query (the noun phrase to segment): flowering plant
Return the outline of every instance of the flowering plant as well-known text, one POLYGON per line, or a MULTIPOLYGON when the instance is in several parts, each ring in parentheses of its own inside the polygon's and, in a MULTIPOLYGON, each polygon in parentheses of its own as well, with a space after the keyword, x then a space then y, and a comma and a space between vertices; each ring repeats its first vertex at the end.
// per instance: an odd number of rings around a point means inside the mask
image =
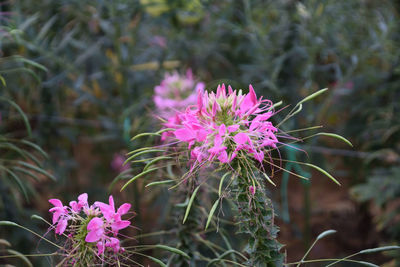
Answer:
POLYGON ((104 261, 118 258, 118 254, 125 251, 120 245, 120 241, 118 238, 118 232, 132 224, 127 220, 123 220, 122 216, 128 213, 131 207, 130 203, 123 203, 116 211, 113 197, 109 196, 109 203, 96 202, 92 205, 88 205, 88 195, 84 193, 78 197, 78 201, 71 201, 68 206, 64 206, 59 199, 50 199, 49 202, 54 206, 49 211, 53 214, 52 223, 56 234, 66 236, 68 241, 64 248, 68 256, 70 262, 82 261, 82 259, 95 261, 96 259, 104 261), (97 251, 93 250, 94 245, 96 245, 97 251))
POLYGON ((166 73, 164 79, 161 84, 155 87, 154 92, 155 93, 153 99, 157 109, 157 113, 163 118, 170 118, 176 111, 180 111, 184 110, 188 106, 193 104, 196 102, 196 98, 197 92, 203 91, 205 86, 204 82, 196 82, 193 75, 191 70, 188 69, 185 76, 181 75, 177 72, 170 73, 166 73))
MULTIPOLYGON (((291 137, 290 133, 317 129, 321 126, 295 130, 290 132, 278 129, 284 122, 301 111, 303 103, 314 98, 328 89, 323 89, 301 100, 277 125, 270 120, 279 112, 274 109, 282 103, 273 104, 270 100, 257 97, 253 87, 249 85, 249 91, 246 95, 240 90, 233 90, 230 86, 220 85, 215 92, 202 91, 197 93, 197 103, 187 106, 185 110, 176 112, 172 119, 164 124, 165 128, 156 133, 145 133, 135 136, 132 140, 144 136, 158 135, 171 142, 155 147, 141 148, 131 152, 127 161, 131 161, 137 157, 150 153, 163 153, 155 158, 146 158, 133 161, 146 163, 144 171, 133 177, 123 185, 122 189, 138 178, 165 167, 169 168, 170 164, 149 168, 154 164, 173 158, 172 155, 178 155, 179 161, 189 161, 188 170, 175 187, 191 179, 189 188, 194 188, 192 195, 187 202, 183 222, 188 219, 195 198, 200 188, 211 177, 207 171, 198 172, 212 166, 216 173, 222 173, 218 182, 218 198, 211 207, 206 224, 206 229, 211 222, 214 214, 224 197, 236 204, 236 220, 239 227, 239 233, 247 234, 248 240, 245 251, 248 255, 246 263, 251 266, 259 266, 268 263, 272 266, 281 266, 284 261, 284 255, 280 250, 282 246, 277 240, 278 228, 274 223, 275 212, 271 201, 267 195, 267 183, 275 185, 272 179, 277 170, 286 172, 304 179, 308 179, 283 168, 281 163, 288 161, 283 158, 279 150, 281 146, 289 146, 297 149, 289 144, 301 141, 314 136, 323 135, 338 138, 351 145, 349 141, 342 137, 335 134, 321 132, 305 137, 291 137)), ((310 163, 295 162, 318 170, 339 184, 337 180, 324 170, 310 163)), ((147 185, 171 183, 172 180, 154 182, 147 185)))
MULTIPOLYGON (((164 124, 172 127, 179 122, 179 118, 177 117, 177 113, 184 111, 186 107, 196 103, 196 95, 204 90, 205 86, 204 82, 196 82, 191 69, 188 69, 185 76, 180 74, 176 71, 172 73, 166 73, 164 79, 160 84, 155 87, 153 99, 156 107, 156 115, 162 119, 168 121, 164 124)), ((172 134, 165 132, 162 136, 163 140, 172 134)))

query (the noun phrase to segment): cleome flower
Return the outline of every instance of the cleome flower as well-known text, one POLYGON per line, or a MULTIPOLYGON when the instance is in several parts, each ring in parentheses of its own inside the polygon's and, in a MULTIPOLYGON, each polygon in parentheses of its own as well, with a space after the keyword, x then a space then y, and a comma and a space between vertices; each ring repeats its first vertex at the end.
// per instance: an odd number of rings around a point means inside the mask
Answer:
MULTIPOLYGON (((157 115, 166 120, 166 127, 172 127, 179 123, 179 119, 176 115, 177 113, 185 110, 187 106, 194 105, 196 102, 198 92, 203 92, 205 87, 204 82, 196 82, 192 73, 191 69, 188 69, 185 76, 181 75, 177 72, 170 73, 166 73, 164 79, 160 85, 156 86, 154 90, 155 92, 153 99, 156 107, 156 111, 157 115)), ((167 132, 163 134, 162 139, 164 140, 172 134, 167 132)))
POLYGON ((49 202, 55 206, 49 210, 53 215, 52 221, 55 228, 55 234, 64 235, 68 238, 66 244, 65 249, 71 262, 79 261, 80 258, 95 258, 100 259, 99 256, 110 258, 111 255, 116 256, 125 250, 120 245, 120 240, 117 238, 119 230, 126 228, 131 224, 129 220, 123 220, 122 216, 128 213, 131 207, 129 203, 122 204, 116 212, 113 197, 109 195, 109 203, 96 202, 89 207, 88 200, 88 195, 85 192, 78 197, 78 201, 71 201, 68 206, 63 206, 62 202, 58 199, 50 199, 49 202), (89 253, 93 250, 94 244, 97 248, 96 256, 89 253), (67 251, 69 247, 72 251, 67 251))
POLYGON ((158 112, 160 116, 164 118, 168 118, 176 112, 174 111, 180 111, 184 110, 188 106, 194 104, 196 101, 196 96, 197 92, 204 90, 205 85, 201 82, 196 82, 194 78, 191 69, 187 70, 187 71, 185 76, 181 75, 176 71, 171 74, 166 72, 164 79, 160 85, 156 86, 154 90, 155 94, 153 99, 156 106, 158 112))
POLYGON ((175 129, 171 131, 179 142, 187 144, 187 147, 190 151, 190 157, 194 161, 194 165, 198 165, 206 161, 215 161, 223 163, 229 163, 239 155, 244 154, 249 155, 259 162, 262 163, 266 154, 270 149, 274 149, 279 141, 276 136, 278 130, 269 119, 274 115, 273 104, 270 100, 264 99, 262 97, 258 99, 252 86, 253 85, 249 85, 249 94, 243 94, 241 90, 237 91, 228 86, 228 93, 224 84, 218 87, 216 93, 212 92, 198 92, 197 99, 197 104, 188 107, 186 110, 175 115, 174 124, 169 123, 165 124, 166 127, 175 129))

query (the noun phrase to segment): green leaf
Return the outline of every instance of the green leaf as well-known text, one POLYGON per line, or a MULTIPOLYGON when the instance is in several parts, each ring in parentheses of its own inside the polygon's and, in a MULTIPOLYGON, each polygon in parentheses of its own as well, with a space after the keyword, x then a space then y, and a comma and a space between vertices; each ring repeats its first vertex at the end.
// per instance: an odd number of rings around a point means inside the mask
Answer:
POLYGON ((17 61, 20 61, 27 64, 42 70, 43 71, 48 72, 48 69, 44 66, 34 61, 18 56, 16 56, 17 61))
POLYGON ((32 134, 31 125, 30 127, 29 121, 27 117, 20 107, 13 101, 4 97, 1 97, 0 95, 0 100, 1 100, 8 103, 16 109, 23 119, 24 123, 28 133, 28 136, 31 136, 32 134))
POLYGON ((209 262, 207 265, 207 267, 222 260, 223 260, 224 257, 230 254, 236 254, 243 258, 244 260, 248 260, 244 255, 239 252, 235 250, 231 249, 232 250, 228 250, 222 254, 217 258, 210 261, 209 262))
POLYGON ((340 182, 337 181, 333 176, 323 169, 315 165, 308 163, 300 163, 298 164, 303 164, 307 166, 311 167, 319 171, 325 175, 333 181, 340 186, 341 186, 340 182))
POLYGON ((269 177, 266 173, 262 172, 264 176, 268 181, 270 183, 275 186, 277 185, 269 178, 269 177))
POLYGON ((160 134, 154 133, 143 133, 139 134, 135 136, 132 138, 131 137, 131 141, 133 141, 141 137, 148 136, 160 136, 160 134))
POLYGON ((21 168, 17 166, 10 167, 13 169, 13 170, 24 174, 32 178, 36 181, 38 182, 39 180, 38 176, 37 178, 36 175, 32 172, 28 171, 27 169, 21 168))
POLYGON ((157 244, 156 246, 155 244, 155 248, 157 248, 169 251, 173 253, 178 254, 188 259, 190 259, 190 257, 184 252, 180 250, 179 249, 164 245, 157 244))
POLYGON ((11 245, 8 241, 4 239, 0 239, 0 244, 6 246, 10 247, 11 245))
POLYGON ((27 145, 31 147, 40 153, 41 155, 47 159, 48 159, 48 155, 47 154, 42 148, 34 143, 31 142, 26 140, 19 140, 19 142, 21 142, 23 144, 27 145))
POLYGON ((174 182, 174 180, 166 180, 162 181, 158 181, 152 182, 146 185, 145 187, 147 187, 155 185, 166 184, 174 182))
POLYGON ((165 150, 155 149, 150 149, 152 150, 148 150, 142 151, 131 156, 127 159, 125 160, 124 164, 128 163, 128 162, 137 157, 144 154, 155 152, 165 152, 165 150))
POLYGON ((46 36, 51 27, 56 21, 58 14, 54 15, 43 25, 42 26, 40 31, 37 35, 34 41, 36 43, 37 43, 46 36))
POLYGON ((172 159, 172 157, 162 156, 155 158, 150 161, 150 162, 146 164, 143 170, 145 171, 146 170, 152 165, 157 162, 163 160, 172 159))
POLYGON ((143 148, 139 148, 134 150, 127 153, 126 155, 131 155, 136 153, 139 152, 147 150, 152 150, 156 148, 154 147, 141 147, 143 148))
POLYGON ((142 172, 137 175, 133 177, 127 182, 124 184, 120 191, 122 192, 128 185, 137 179, 151 172, 160 169, 158 168, 153 168, 151 169, 150 169, 146 171, 142 172))
POLYGON ((49 224, 49 222, 48 222, 42 217, 38 215, 35 214, 31 216, 31 219, 34 219, 43 221, 49 224))
POLYGON ((6 81, 3 76, 0 75, 0 80, 4 87, 6 87, 7 86, 6 81))
POLYGON ((10 254, 17 256, 17 258, 19 258, 28 266, 33 267, 32 263, 29 260, 26 256, 19 252, 14 250, 8 249, 7 248, 7 252, 10 254))
MULTIPOLYGON (((27 202, 28 200, 29 202, 29 198, 26 189, 24 185, 17 175, 13 172, 10 170, 6 168, 1 168, 3 169, 11 176, 16 183, 20 189, 20 190, 23 194, 27 202)), ((1 165, 0 167, 2 167, 1 165)))
POLYGON ((217 199, 213 205, 208 216, 208 217, 205 229, 207 229, 209 225, 214 214, 220 200, 221 199, 217 199))
POLYGON ((226 177, 226 176, 230 174, 230 172, 228 172, 224 174, 221 178, 219 185, 219 190, 218 193, 220 198, 221 196, 222 188, 224 180, 226 177))
POLYGON ((171 128, 164 128, 166 129, 162 129, 156 132, 158 134, 159 134, 169 131, 174 131, 177 129, 171 128))
POLYGON ((19 225, 13 222, 9 221, 0 221, 0 226, 14 226, 19 227, 19 225))
POLYGON ((17 161, 17 163, 25 167, 33 170, 44 175, 49 178, 53 180, 54 181, 56 181, 56 178, 52 175, 46 171, 29 163, 21 161, 17 161))
POLYGON ((321 89, 314 93, 306 97, 297 104, 298 105, 299 105, 314 98, 327 91, 329 89, 327 88, 323 88, 325 89, 321 89))
POLYGON ((327 230, 322 233, 317 236, 316 240, 319 240, 329 235, 333 234, 337 232, 336 230, 327 230))
POLYGON ((400 247, 398 246, 384 246, 382 247, 374 248, 370 249, 366 249, 359 252, 361 254, 366 254, 379 252, 391 250, 395 250, 400 249, 400 247))
POLYGON ((169 267, 160 260, 154 257, 144 254, 140 253, 136 253, 136 254, 140 254, 142 256, 146 257, 150 259, 158 264, 163 267, 169 267))
POLYGON ((187 207, 185 213, 183 221, 183 225, 184 224, 188 216, 192 205, 195 197, 201 185, 200 185, 198 186, 197 186, 192 195, 190 199, 187 207))
POLYGON ((369 262, 361 261, 355 261, 358 263, 366 266, 373 267, 380 267, 377 265, 369 262))
POLYGON ((350 146, 353 147, 352 143, 347 139, 337 134, 331 133, 330 133, 321 132, 314 135, 319 135, 332 137, 340 140, 344 142, 350 146))

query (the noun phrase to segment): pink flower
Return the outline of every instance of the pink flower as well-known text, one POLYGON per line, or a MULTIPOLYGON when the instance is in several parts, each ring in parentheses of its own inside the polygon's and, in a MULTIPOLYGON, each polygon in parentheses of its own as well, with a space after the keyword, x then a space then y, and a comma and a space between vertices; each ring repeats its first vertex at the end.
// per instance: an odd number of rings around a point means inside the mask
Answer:
MULTIPOLYGON (((83 248, 76 250, 76 246, 83 246, 87 243, 96 243, 97 249, 97 255, 104 254, 107 248, 115 253, 125 250, 120 247, 120 241, 117 237, 118 231, 127 227, 130 225, 130 221, 120 218, 129 212, 132 205, 125 203, 115 210, 114 200, 112 196, 109 197, 109 205, 98 201, 93 205, 89 206, 88 201, 88 195, 84 193, 78 196, 78 201, 70 201, 70 207, 64 206, 60 200, 56 199, 50 199, 49 202, 55 206, 48 211, 53 212, 53 224, 56 224, 56 233, 62 235, 65 231, 65 234, 69 240, 69 245, 65 248, 66 252, 71 246, 73 249, 70 254, 74 255, 75 251, 87 250, 83 248), (84 236, 85 242, 80 241, 80 236, 84 236)), ((80 260, 72 256, 71 262, 80 260)))
POLYGON ((104 232, 105 234, 104 227, 104 222, 101 218, 97 217, 91 219, 87 226, 87 230, 89 231, 85 239, 86 242, 95 242, 101 239, 104 239, 104 232))
POLYGON ((88 197, 87 193, 84 193, 79 196, 78 197, 78 202, 74 201, 69 202, 70 206, 74 212, 81 212, 79 211, 83 208, 88 208, 88 204, 87 199, 88 201, 88 197))
POLYGON ((112 248, 115 253, 119 252, 121 250, 120 243, 119 239, 112 237, 110 239, 106 241, 105 246, 108 247, 112 248))
POLYGON ((270 150, 275 148, 278 141, 276 134, 278 130, 269 120, 274 114, 272 101, 260 98, 258 99, 252 86, 250 85, 248 94, 243 94, 241 90, 237 91, 228 86, 228 93, 224 84, 217 87, 217 92, 198 92, 196 105, 189 106, 183 111, 174 116, 174 125, 165 125, 177 130, 171 131, 177 140, 187 145, 194 164, 199 164, 207 160, 211 162, 215 161, 223 163, 229 163, 240 155, 241 157, 249 155, 253 157, 257 162, 263 163, 265 155, 270 150))
MULTIPOLYGON (((190 69, 188 69, 185 76, 183 76, 174 71, 172 74, 166 73, 164 79, 161 84, 155 87, 155 94, 153 98, 156 108, 157 115, 167 120, 165 124, 166 128, 176 128, 180 123, 179 118, 175 116, 177 112, 183 111, 189 106, 196 105, 197 93, 200 92, 204 92, 205 84, 201 82, 196 82, 190 69)), ((162 140, 163 140, 172 135, 169 131, 162 134, 162 140)))
POLYGON ((60 235, 63 234, 67 226, 69 218, 70 218, 68 211, 68 207, 67 206, 63 206, 62 202, 58 199, 51 199, 48 201, 56 207, 54 207, 48 210, 53 213, 52 223, 55 224, 57 223, 57 226, 55 232, 60 235))
POLYGON ((114 234, 117 234, 119 230, 123 229, 129 226, 130 225, 130 221, 124 220, 121 219, 121 216, 129 212, 131 206, 129 203, 125 203, 120 206, 116 212, 113 197, 109 195, 109 204, 106 204, 102 202, 95 202, 95 205, 100 208, 101 211, 104 217, 108 223, 109 223, 114 234))

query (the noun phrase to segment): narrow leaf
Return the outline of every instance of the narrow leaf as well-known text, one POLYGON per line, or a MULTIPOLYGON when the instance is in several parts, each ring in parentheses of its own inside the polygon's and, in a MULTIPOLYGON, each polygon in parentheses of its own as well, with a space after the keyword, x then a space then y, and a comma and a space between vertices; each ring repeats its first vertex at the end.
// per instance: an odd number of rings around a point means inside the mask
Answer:
POLYGON ((149 259, 163 267, 169 267, 165 264, 160 260, 154 257, 148 255, 142 254, 141 255, 148 258, 149 258, 149 259))
POLYGON ((176 248, 171 247, 169 246, 163 245, 157 244, 159 245, 155 245, 155 247, 161 249, 169 251, 173 253, 178 254, 188 259, 190 259, 190 257, 184 252, 176 248))
POLYGON ((219 185, 219 192, 218 190, 219 194, 219 197, 221 197, 222 188, 224 180, 226 177, 226 176, 230 174, 230 172, 228 172, 224 174, 221 179, 219 185))
POLYGON ((7 249, 7 252, 11 254, 16 256, 16 257, 21 259, 27 266, 33 267, 32 263, 29 260, 26 256, 19 252, 11 249, 7 249))
POLYGON ((143 170, 145 171, 146 170, 152 165, 157 162, 163 160, 172 159, 172 157, 160 156, 162 157, 159 157, 155 158, 148 163, 146 165, 143 170))
POLYGON ((160 134, 154 133, 142 133, 140 134, 139 134, 135 136, 132 138, 131 137, 131 141, 133 141, 137 139, 138 138, 146 136, 160 136, 160 134))
POLYGON ((366 249, 359 252, 360 254, 364 254, 380 252, 384 251, 400 249, 400 247, 398 246, 385 246, 381 247, 369 249, 366 249))
POLYGON ((270 183, 275 186, 277 185, 269 178, 269 177, 266 173, 262 172, 264 176, 268 181, 270 183))
POLYGON ((336 233, 336 230, 327 230, 322 233, 317 236, 316 240, 319 240, 329 235, 336 233))
POLYGON ((152 182, 146 185, 145 187, 147 187, 155 185, 166 184, 174 182, 174 180, 167 180, 163 181, 158 181, 152 182))
POLYGON ((150 169, 146 171, 142 172, 135 176, 130 179, 129 181, 124 184, 120 191, 122 191, 131 183, 137 179, 151 172, 160 169, 158 168, 153 168, 151 169, 150 169))
POLYGON ((26 162, 21 161, 17 161, 17 163, 25 167, 33 170, 44 175, 49 178, 53 180, 54 181, 56 181, 56 178, 52 175, 46 171, 40 168, 26 162))
POLYGON ((29 123, 29 121, 27 117, 20 107, 13 101, 6 98, 0 96, 0 100, 4 101, 8 103, 16 109, 23 119, 24 123, 28 133, 28 136, 31 136, 32 132, 31 127, 29 123))
POLYGON ((0 226, 14 226, 19 227, 19 225, 13 222, 9 221, 0 221, 0 226))
POLYGON ((151 149, 153 150, 146 150, 135 154, 131 156, 127 159, 125 160, 124 164, 128 163, 128 162, 137 157, 144 154, 155 152, 165 152, 165 150, 155 149, 151 149))
POLYGON ((220 199, 217 199, 212 207, 208 216, 208 217, 205 229, 207 229, 210 223, 214 213, 215 213, 215 211, 219 203, 220 199))
POLYGON ((192 205, 195 197, 201 185, 200 185, 198 186, 197 186, 192 195, 190 199, 187 207, 186 210, 183 221, 183 225, 184 224, 188 216, 192 205))
POLYGON ((353 147, 352 143, 347 139, 337 134, 331 133, 330 133, 321 132, 314 135, 319 135, 332 137, 340 140, 344 142, 350 146, 353 147))
POLYGON ((11 245, 8 241, 4 239, 0 239, 0 244, 6 246, 10 247, 11 245))
POLYGON ((325 175, 329 178, 334 182, 340 186, 341 186, 341 185, 333 176, 323 169, 315 165, 308 163, 301 163, 307 166, 311 167, 319 171, 325 175))
POLYGON ((328 88, 323 88, 325 89, 322 89, 306 97, 297 104, 298 105, 299 105, 316 97, 328 90, 328 88))

